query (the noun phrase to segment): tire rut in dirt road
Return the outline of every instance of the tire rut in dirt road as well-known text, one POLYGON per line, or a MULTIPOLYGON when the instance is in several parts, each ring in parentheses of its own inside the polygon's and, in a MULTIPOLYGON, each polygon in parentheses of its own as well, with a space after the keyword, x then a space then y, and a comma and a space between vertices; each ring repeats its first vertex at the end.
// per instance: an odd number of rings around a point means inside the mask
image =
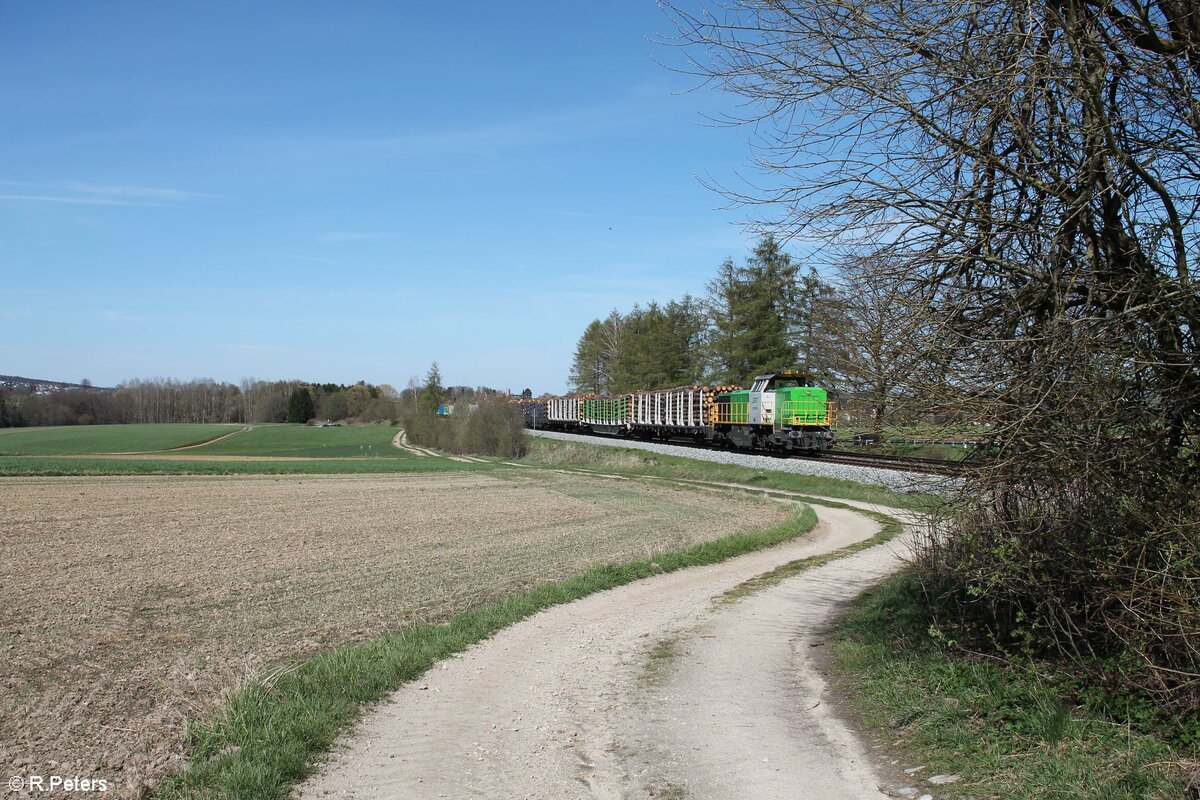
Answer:
POLYGON ((842 606, 898 566, 903 544, 888 543, 821 566, 716 610, 696 628, 659 646, 668 664, 655 671, 662 677, 646 692, 629 726, 631 751, 639 755, 639 772, 633 796, 705 798, 886 798, 864 748, 832 707, 816 655, 842 606))
POLYGON ((824 685, 807 652, 840 606, 898 565, 894 544, 876 547, 801 574, 732 604, 713 603, 728 589, 783 564, 871 538, 880 524, 850 510, 815 507, 821 522, 801 540, 711 566, 665 574, 549 609, 437 666, 368 713, 327 764, 293 795, 302 798, 594 798, 657 797, 718 798, 753 797, 882 798, 863 747, 824 703, 824 685))

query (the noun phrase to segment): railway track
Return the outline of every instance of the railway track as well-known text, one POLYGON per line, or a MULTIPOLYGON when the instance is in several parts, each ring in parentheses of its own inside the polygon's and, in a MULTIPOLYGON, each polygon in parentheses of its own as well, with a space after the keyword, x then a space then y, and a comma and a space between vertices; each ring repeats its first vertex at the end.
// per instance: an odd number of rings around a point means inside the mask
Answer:
MULTIPOLYGON (((924 474, 947 476, 960 476, 970 467, 965 463, 945 460, 840 450, 831 450, 817 455, 792 454, 776 451, 738 451, 746 454, 769 457, 803 459, 826 463, 895 470, 924 474)), ((712 450, 708 445, 683 438, 647 438, 635 438, 634 441, 652 441, 679 447, 712 450)), ((574 430, 575 435, 621 443, 621 437, 574 430)))
MULTIPOLYGON (((831 450, 814 457, 823 462, 889 469, 928 474, 955 476, 961 475, 969 469, 970 465, 963 462, 946 460, 861 452, 846 450, 831 450)), ((812 456, 794 456, 798 458, 815 458, 812 456)))

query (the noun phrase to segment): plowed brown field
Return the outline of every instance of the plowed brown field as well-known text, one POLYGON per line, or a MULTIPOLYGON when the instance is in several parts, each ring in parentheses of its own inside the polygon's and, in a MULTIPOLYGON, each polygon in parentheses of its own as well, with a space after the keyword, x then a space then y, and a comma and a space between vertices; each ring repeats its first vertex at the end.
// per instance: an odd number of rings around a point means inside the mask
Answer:
POLYGON ((181 759, 179 736, 187 720, 213 711, 225 691, 250 677, 326 647, 361 639, 415 620, 435 620, 537 583, 567 576, 596 563, 634 558, 716 537, 780 523, 788 512, 766 501, 529 470, 508 473, 370 476, 33 478, 0 480, 0 764, 11 765, 10 774, 53 774, 105 778, 120 797, 135 794, 181 759))

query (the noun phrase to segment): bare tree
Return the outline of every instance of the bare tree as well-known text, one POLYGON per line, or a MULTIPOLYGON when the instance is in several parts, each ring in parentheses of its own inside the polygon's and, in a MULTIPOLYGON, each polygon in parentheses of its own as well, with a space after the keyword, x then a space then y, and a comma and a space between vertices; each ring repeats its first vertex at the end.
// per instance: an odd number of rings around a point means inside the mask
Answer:
POLYGON ((623 330, 625 323, 624 317, 614 309, 604 320, 596 319, 587 327, 579 340, 573 361, 569 381, 574 391, 605 394, 613 390, 613 368, 621 354, 623 330))
POLYGON ((945 367, 947 399, 969 403, 996 425, 995 459, 968 482, 960 524, 930 544, 925 563, 965 618, 1019 642, 1018 631, 1082 659, 1129 650, 1137 654, 1128 679, 1186 712, 1200 709, 1200 558, 1196 554, 1200 425, 1198 251, 1200 234, 1200 11, 1192 0, 820 0, 735 0, 714 14, 670 8, 699 72, 750 99, 762 185, 733 193, 791 231, 824 237, 853 257, 875 252, 888 259, 896 286, 929 310, 927 347, 945 367))
POLYGON ((814 360, 847 402, 868 412, 872 432, 876 441, 883 441, 884 426, 900 412, 911 412, 929 404, 941 382, 937 362, 928 351, 925 308, 912 304, 912 299, 890 275, 885 264, 869 259, 843 267, 841 283, 814 305, 814 322, 821 334, 815 342, 814 360))

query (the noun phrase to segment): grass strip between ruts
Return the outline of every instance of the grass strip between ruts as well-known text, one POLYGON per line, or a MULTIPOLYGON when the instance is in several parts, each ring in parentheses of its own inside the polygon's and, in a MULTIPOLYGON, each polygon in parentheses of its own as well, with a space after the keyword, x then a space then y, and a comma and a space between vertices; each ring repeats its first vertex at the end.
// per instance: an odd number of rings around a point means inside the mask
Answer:
POLYGON ((492 605, 460 613, 444 625, 420 624, 356 645, 345 646, 314 657, 272 677, 250 684, 233 695, 222 713, 212 720, 194 723, 188 730, 189 764, 185 772, 166 778, 158 794, 163 798, 285 798, 294 784, 308 775, 313 759, 331 747, 340 731, 357 719, 364 704, 379 700, 444 659, 541 610, 661 573, 714 563, 790 540, 813 529, 817 515, 807 506, 785 524, 757 533, 731 535, 680 550, 621 564, 600 565, 561 582, 545 584, 492 605))
POLYGON ((811 569, 889 541, 903 532, 904 526, 898 519, 882 513, 856 508, 843 504, 811 499, 810 501, 831 507, 851 509, 860 514, 880 522, 881 529, 872 537, 832 551, 789 562, 763 574, 750 579, 726 591, 719 602, 731 602, 763 589, 776 585, 786 579, 811 569))

